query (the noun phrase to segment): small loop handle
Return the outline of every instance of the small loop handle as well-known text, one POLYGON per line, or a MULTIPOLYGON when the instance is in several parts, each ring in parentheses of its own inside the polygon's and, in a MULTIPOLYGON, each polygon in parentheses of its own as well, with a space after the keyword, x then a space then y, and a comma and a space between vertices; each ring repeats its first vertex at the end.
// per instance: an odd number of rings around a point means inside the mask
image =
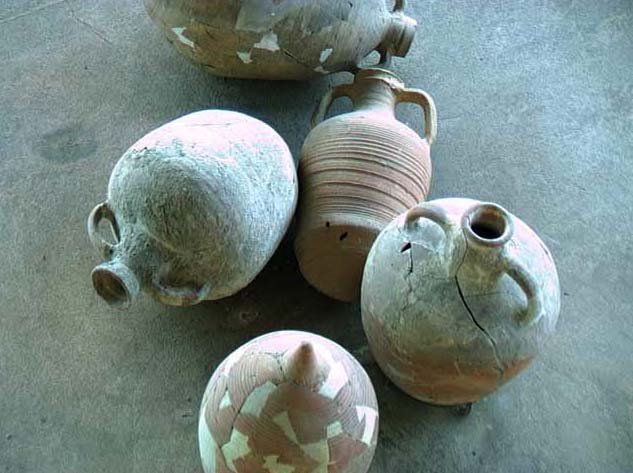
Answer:
POLYGON ((528 305, 527 312, 521 323, 528 326, 538 322, 543 315, 543 295, 541 286, 536 279, 523 265, 519 263, 510 255, 505 252, 502 255, 502 262, 504 270, 518 285, 523 291, 527 299, 528 305))
POLYGON ((396 92, 398 103, 413 103, 418 105, 423 109, 424 115, 424 135, 430 146, 435 141, 437 134, 437 110, 433 99, 429 94, 422 90, 418 89, 406 89, 396 89, 396 92))
POLYGON ((379 44, 375 49, 371 51, 365 56, 359 62, 350 72, 355 75, 361 70, 378 68, 381 69, 388 69, 390 68, 393 55, 393 51, 387 47, 383 44, 379 44), (361 65, 363 61, 370 56, 373 52, 377 52, 380 56, 377 63, 372 65, 361 65))
POLYGON ((211 290, 211 284, 208 282, 200 286, 188 285, 180 287, 169 286, 164 284, 160 281, 159 277, 155 277, 152 282, 152 286, 155 297, 161 302, 168 305, 177 306, 188 306, 197 304, 206 299, 211 290))
POLYGON ((353 84, 341 84, 330 89, 322 99, 319 104, 313 115, 311 125, 313 129, 315 127, 324 120, 329 108, 336 99, 346 96, 353 99, 353 84))
POLYGON ((111 226, 117 240, 120 240, 120 234, 118 225, 114 213, 107 202, 102 202, 93 208, 88 219, 87 229, 91 243, 97 250, 102 257, 107 258, 111 253, 114 245, 105 240, 98 230, 99 223, 105 219, 111 226))
POLYGON ((450 218, 443 208, 432 204, 421 204, 408 210, 405 215, 404 222, 404 227, 410 227, 414 222, 420 218, 425 218, 431 220, 442 228, 446 232, 447 228, 450 224, 450 218))

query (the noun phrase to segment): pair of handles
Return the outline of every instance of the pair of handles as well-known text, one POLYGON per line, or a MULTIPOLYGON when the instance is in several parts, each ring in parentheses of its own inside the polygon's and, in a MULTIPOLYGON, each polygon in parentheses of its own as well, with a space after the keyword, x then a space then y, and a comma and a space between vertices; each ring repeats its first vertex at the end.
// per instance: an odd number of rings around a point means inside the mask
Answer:
MULTIPOLYGON (((437 133, 437 113, 434 101, 431 96, 424 91, 419 89, 404 88, 396 84, 391 84, 391 90, 394 94, 396 99, 396 105, 400 103, 411 103, 419 105, 422 109, 424 114, 424 136, 430 147, 435 140, 437 133)), ((355 86, 357 83, 338 85, 331 89, 322 99, 312 119, 312 127, 316 126, 323 121, 330 107, 335 100, 341 97, 348 97, 353 100, 357 93, 355 86)))
MULTIPOLYGON (((87 228, 90 240, 92 244, 103 258, 110 258, 114 251, 115 246, 120 242, 120 230, 113 211, 107 202, 103 202, 95 207, 89 215, 87 228), (99 223, 105 220, 110 225, 118 243, 113 244, 105 240, 99 230, 99 223)), ((161 280, 160 275, 156 274, 151 278, 151 289, 156 298, 161 302, 170 305, 183 306, 196 304, 206 299, 211 290, 211 286, 209 282, 200 286, 188 285, 177 287, 164 284, 161 280)))
MULTIPOLYGON (((543 295, 541 287, 536 278, 521 264, 516 260, 506 251, 500 251, 499 259, 501 270, 514 280, 524 293, 528 303, 527 312, 523 318, 519 322, 527 327, 539 321, 543 314, 543 295)), ((411 209, 405 214, 404 223, 405 227, 410 227, 417 219, 424 218, 430 220, 440 226, 446 235, 450 230, 452 223, 445 211, 441 208, 432 204, 421 204, 411 209)), ((468 209, 465 214, 470 213, 468 209)))

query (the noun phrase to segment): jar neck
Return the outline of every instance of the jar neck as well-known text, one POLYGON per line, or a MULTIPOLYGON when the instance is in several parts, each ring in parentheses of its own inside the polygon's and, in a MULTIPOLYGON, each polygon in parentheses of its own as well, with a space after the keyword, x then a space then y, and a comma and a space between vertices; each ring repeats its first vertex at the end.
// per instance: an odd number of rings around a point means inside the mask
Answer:
POLYGON ((365 79, 357 84, 359 92, 353 99, 355 110, 369 110, 377 113, 386 114, 391 117, 395 117, 395 110, 397 99, 389 84, 380 79, 365 79))
POLYGON ((496 259, 503 253, 505 245, 513 236, 514 229, 511 217, 505 209, 493 203, 478 203, 466 211, 462 219, 461 225, 469 248, 482 257, 490 259, 496 259))

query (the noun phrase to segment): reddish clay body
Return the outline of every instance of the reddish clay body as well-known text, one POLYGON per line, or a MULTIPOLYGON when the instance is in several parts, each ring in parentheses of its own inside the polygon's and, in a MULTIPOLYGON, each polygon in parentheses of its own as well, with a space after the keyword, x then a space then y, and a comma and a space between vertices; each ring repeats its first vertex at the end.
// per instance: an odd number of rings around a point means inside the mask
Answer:
POLYGON ((436 136, 436 113, 433 101, 425 92, 415 89, 407 89, 398 77, 384 69, 366 69, 357 74, 354 83, 337 86, 322 100, 314 120, 315 127, 308 136, 303 146, 299 167, 301 183, 298 233, 295 242, 295 250, 303 275, 315 287, 330 297, 345 301, 351 301, 359 297, 361 277, 366 257, 376 236, 393 218, 424 199, 428 192, 431 175, 430 146, 436 136), (424 109, 425 125, 424 138, 395 118, 395 106, 403 101, 419 104, 424 109), (320 122, 324 117, 332 101, 341 96, 351 97, 355 111, 320 122))
POLYGON ((264 335, 239 348, 223 361, 213 375, 204 394, 199 417, 199 446, 205 473, 244 473, 273 471, 280 472, 365 473, 369 468, 377 441, 378 425, 378 409, 375 394, 369 378, 359 363, 344 349, 328 339, 304 332, 284 331, 264 335))
POLYGON ((380 235, 372 248, 364 271, 361 302, 363 322, 371 350, 379 366, 394 383, 413 397, 432 404, 455 405, 472 403, 493 392, 528 366, 554 332, 560 309, 560 290, 556 268, 550 252, 532 229, 519 219, 498 205, 467 199, 452 198, 431 201, 411 209, 392 222, 380 235))

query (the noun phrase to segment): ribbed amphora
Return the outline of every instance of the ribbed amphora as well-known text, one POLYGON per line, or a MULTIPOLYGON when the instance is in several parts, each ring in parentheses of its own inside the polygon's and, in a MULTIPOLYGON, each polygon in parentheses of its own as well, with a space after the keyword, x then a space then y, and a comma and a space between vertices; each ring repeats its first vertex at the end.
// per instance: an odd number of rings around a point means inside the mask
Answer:
POLYGON ((396 216, 424 200, 428 192, 431 175, 430 146, 436 136, 436 112, 433 100, 426 92, 416 89, 408 89, 396 75, 384 69, 363 69, 357 74, 353 83, 336 86, 322 100, 313 118, 313 128, 303 145, 299 167, 301 190, 298 234, 295 243, 295 251, 304 277, 316 288, 330 297, 345 301, 352 301, 358 297, 364 262, 373 242, 382 229, 396 216), (395 110, 398 103, 408 102, 420 105, 424 112, 424 138, 409 127, 396 119, 395 110), (354 111, 324 121, 325 114, 333 101, 342 96, 350 97, 354 106, 354 111))

